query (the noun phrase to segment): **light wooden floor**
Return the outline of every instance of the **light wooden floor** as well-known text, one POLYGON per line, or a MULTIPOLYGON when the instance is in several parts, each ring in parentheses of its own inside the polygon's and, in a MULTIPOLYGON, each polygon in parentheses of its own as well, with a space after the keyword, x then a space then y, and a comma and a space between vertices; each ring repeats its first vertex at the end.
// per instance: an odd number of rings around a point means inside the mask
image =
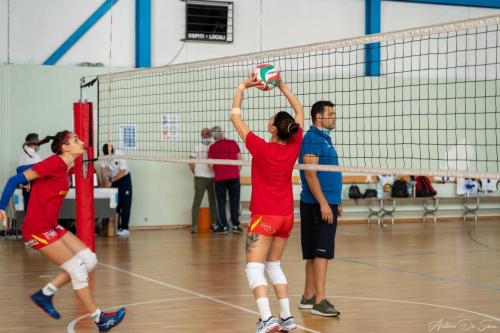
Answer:
MULTIPOLYGON (((337 259, 331 263, 326 290, 331 300, 342 313, 340 318, 322 318, 297 309, 304 281, 303 263, 301 259, 299 229, 297 224, 282 262, 290 287, 292 311, 301 327, 295 332, 500 332, 500 221, 488 221, 477 225, 457 223, 426 224, 406 223, 380 230, 374 225, 339 225, 337 239, 337 259)), ((244 236, 232 235, 191 235, 185 230, 134 231, 129 240, 97 238, 97 252, 100 263, 93 279, 94 294, 101 309, 127 305, 127 315, 123 323, 112 332, 254 332, 257 318, 255 303, 248 288, 244 271, 244 236)), ((0 332, 97 332, 95 325, 87 318, 79 318, 83 313, 69 285, 58 292, 54 303, 64 318, 58 321, 51 319, 31 303, 29 295, 47 282, 58 269, 38 252, 25 248, 20 241, 0 241, 0 332)), ((273 312, 278 313, 278 303, 271 296, 273 312)))

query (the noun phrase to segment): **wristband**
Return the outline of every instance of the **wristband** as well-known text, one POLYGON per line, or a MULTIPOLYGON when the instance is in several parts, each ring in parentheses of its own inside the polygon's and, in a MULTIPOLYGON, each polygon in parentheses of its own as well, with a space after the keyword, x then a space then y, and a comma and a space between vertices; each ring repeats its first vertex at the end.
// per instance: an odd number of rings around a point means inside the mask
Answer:
POLYGON ((233 115, 241 115, 242 111, 241 108, 233 107, 230 114, 233 115))

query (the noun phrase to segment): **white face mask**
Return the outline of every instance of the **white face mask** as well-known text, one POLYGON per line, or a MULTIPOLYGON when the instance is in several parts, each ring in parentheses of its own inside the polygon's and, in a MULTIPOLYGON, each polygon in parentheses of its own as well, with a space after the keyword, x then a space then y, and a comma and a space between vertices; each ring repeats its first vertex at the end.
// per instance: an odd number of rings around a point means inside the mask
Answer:
POLYGON ((202 138, 202 143, 205 145, 210 145, 212 141, 212 139, 210 138, 202 138))

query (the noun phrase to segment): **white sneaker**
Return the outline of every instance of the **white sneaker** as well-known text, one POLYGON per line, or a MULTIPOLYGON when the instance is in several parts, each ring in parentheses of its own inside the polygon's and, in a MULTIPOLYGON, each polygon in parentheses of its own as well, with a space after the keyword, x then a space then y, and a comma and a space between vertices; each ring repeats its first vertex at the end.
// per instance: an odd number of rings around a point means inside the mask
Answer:
POLYGON ((257 324, 257 328, 256 333, 271 333, 278 332, 281 330, 281 326, 277 319, 273 316, 271 316, 268 320, 264 321, 263 322, 260 318, 257 324))
POLYGON ((119 230, 117 233, 118 236, 123 237, 128 237, 130 234, 129 230, 125 229, 121 229, 123 230, 119 230))
POLYGON ((291 331, 297 328, 297 325, 293 316, 291 316, 285 319, 279 318, 279 322, 282 328, 281 330, 286 332, 291 331))

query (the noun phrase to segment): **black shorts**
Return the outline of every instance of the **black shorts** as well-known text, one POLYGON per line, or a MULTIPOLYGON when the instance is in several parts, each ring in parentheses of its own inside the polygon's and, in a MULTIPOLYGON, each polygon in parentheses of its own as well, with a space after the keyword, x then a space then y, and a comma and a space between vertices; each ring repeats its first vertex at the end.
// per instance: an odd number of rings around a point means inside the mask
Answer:
POLYGON ((335 239, 337 226, 338 210, 338 205, 332 203, 331 206, 334 218, 334 222, 330 224, 322 220, 320 206, 319 204, 309 204, 301 201, 300 204, 301 228, 301 240, 303 259, 313 259, 317 257, 321 258, 330 259, 334 259, 335 239))

